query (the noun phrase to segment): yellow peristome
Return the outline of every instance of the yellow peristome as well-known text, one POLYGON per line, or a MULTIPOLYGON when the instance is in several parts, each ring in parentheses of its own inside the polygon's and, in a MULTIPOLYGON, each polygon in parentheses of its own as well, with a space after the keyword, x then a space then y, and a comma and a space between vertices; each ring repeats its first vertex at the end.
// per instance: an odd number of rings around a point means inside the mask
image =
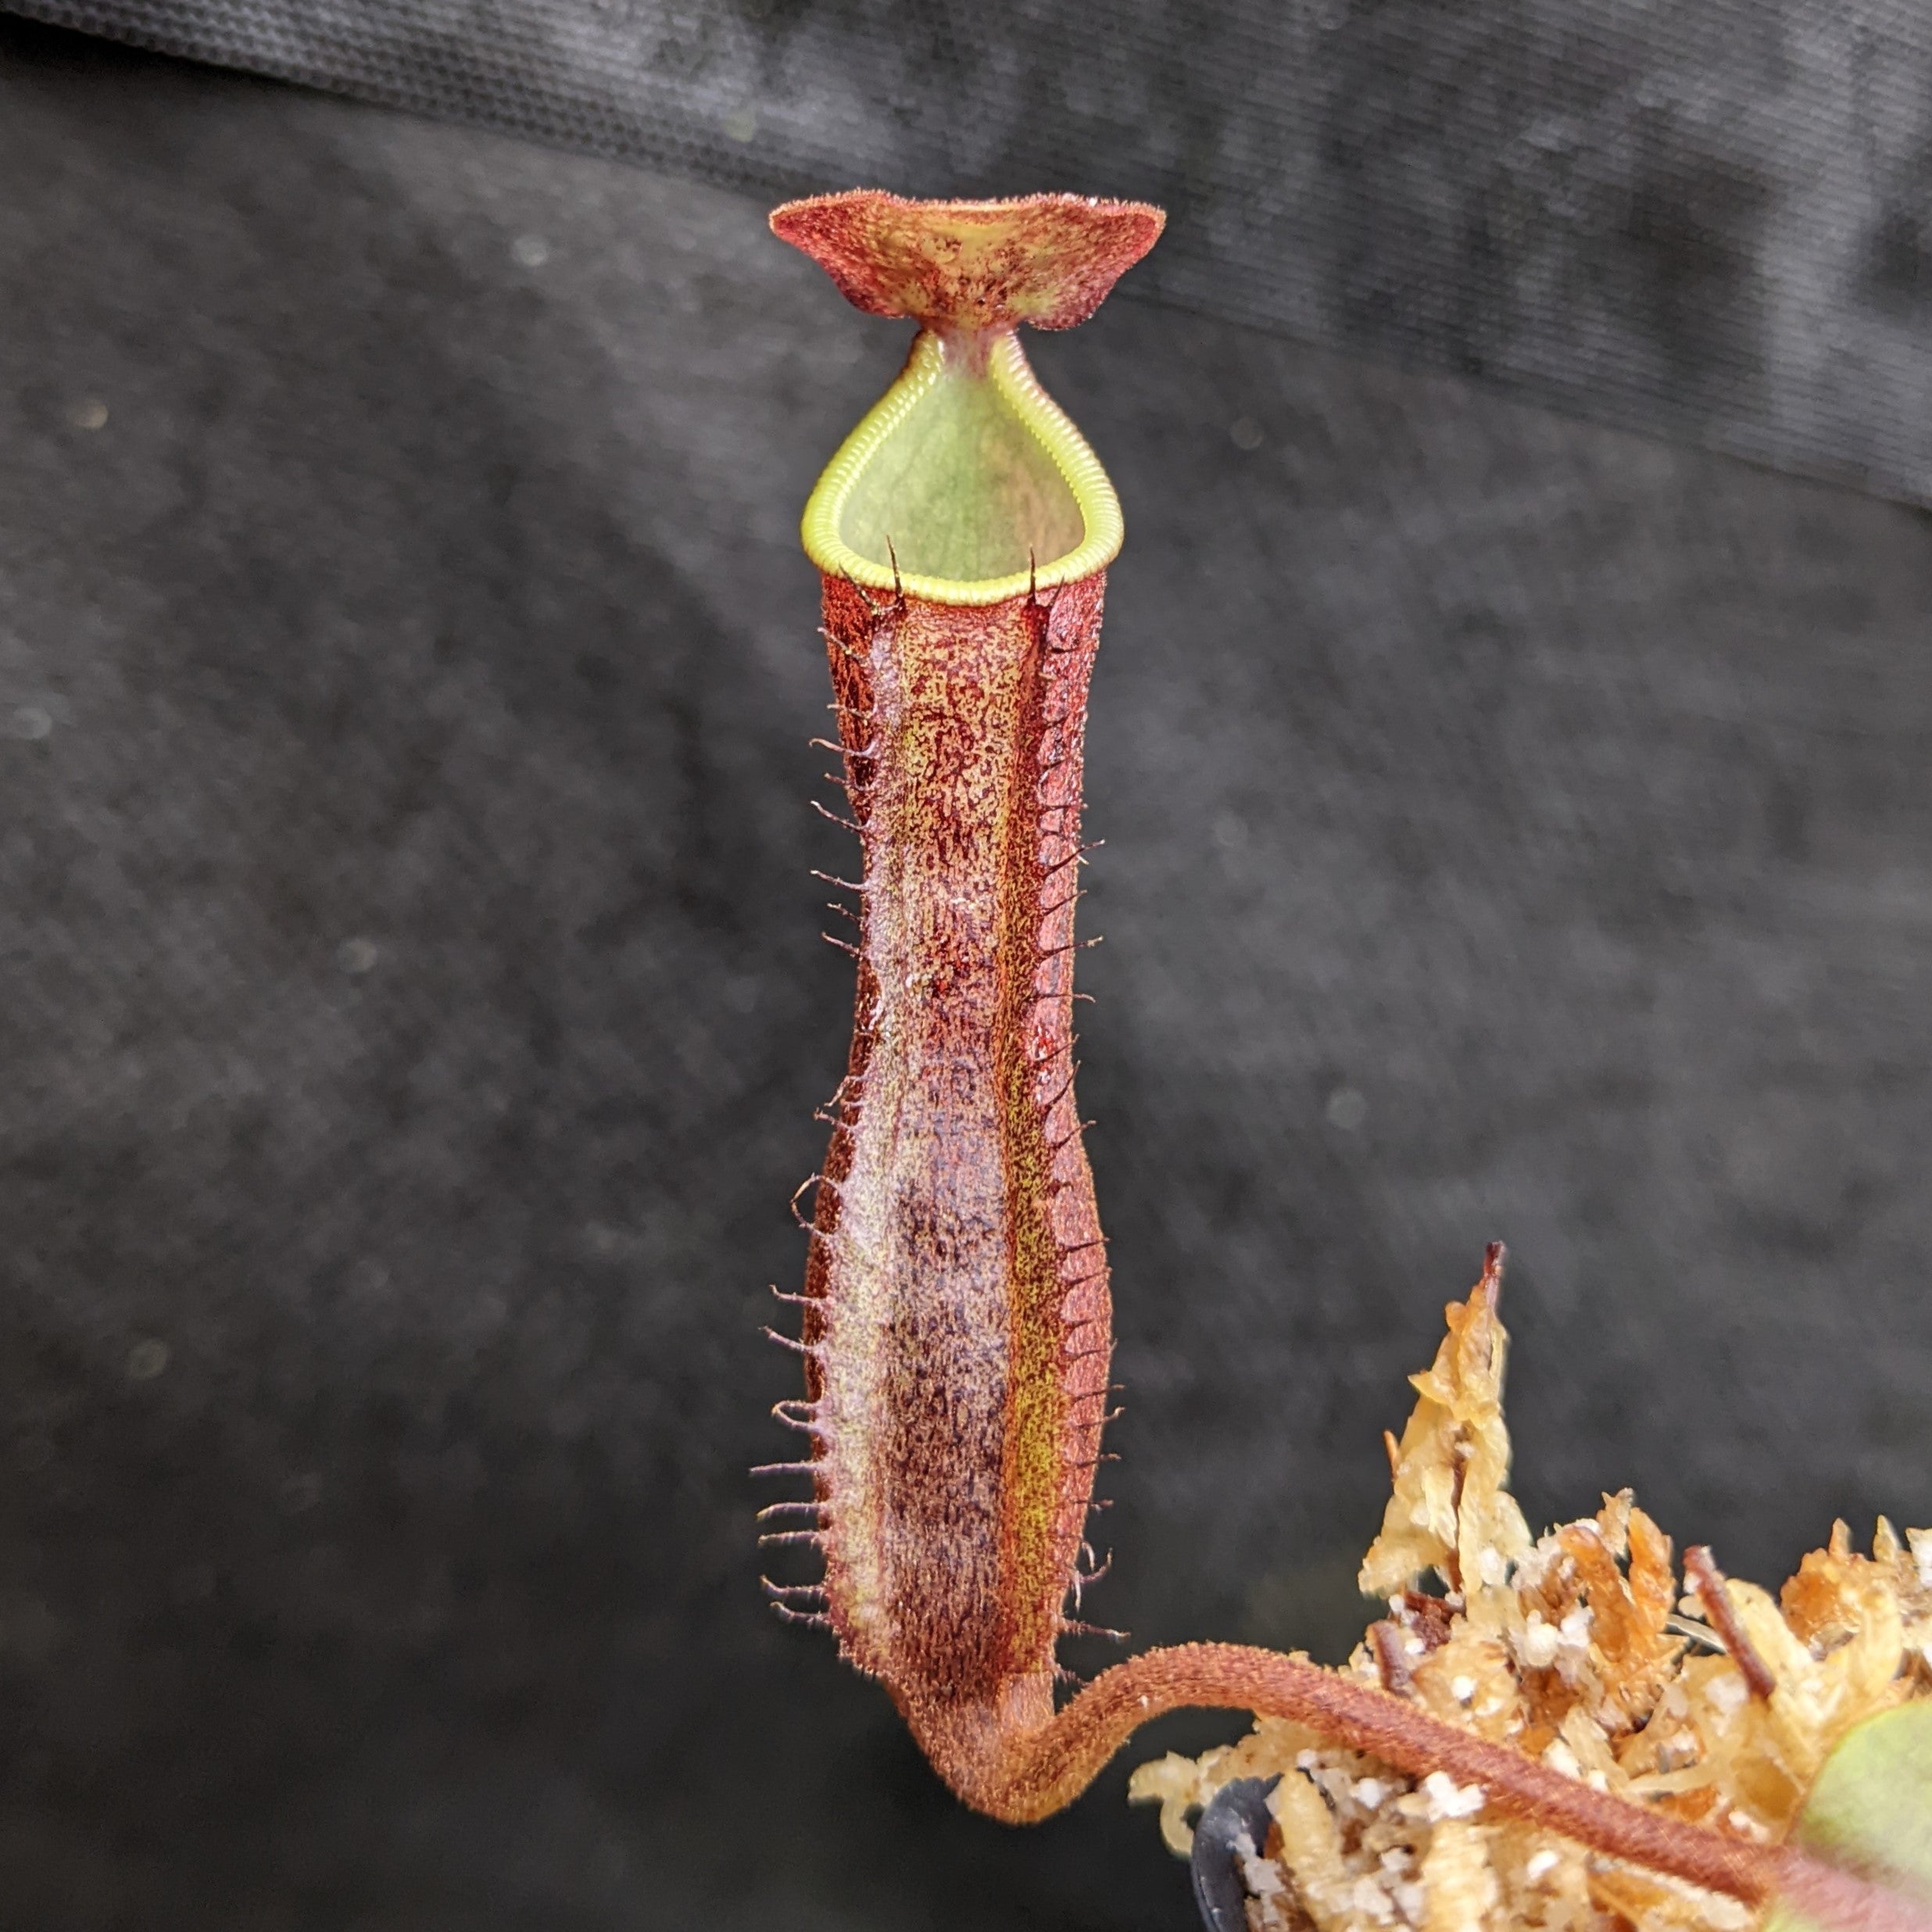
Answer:
POLYGON ((981 606, 1095 574, 1118 554, 1125 530, 1118 499, 1100 462, 1069 418, 1040 387, 1012 333, 975 339, 924 331, 918 337, 903 373, 848 438, 819 479, 806 506, 801 534, 807 555, 825 574, 944 604, 981 606))

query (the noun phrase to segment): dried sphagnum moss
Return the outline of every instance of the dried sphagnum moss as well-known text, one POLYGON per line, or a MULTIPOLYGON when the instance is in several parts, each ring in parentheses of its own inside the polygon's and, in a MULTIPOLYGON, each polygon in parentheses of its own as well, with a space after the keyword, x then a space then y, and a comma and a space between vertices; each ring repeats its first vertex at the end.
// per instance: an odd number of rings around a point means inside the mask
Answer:
MULTIPOLYGON (((1626 1492, 1534 1542, 1505 1487, 1510 1448, 1501 1401, 1506 1340, 1490 1293, 1447 1307, 1447 1334, 1429 1371, 1411 1379, 1420 1397, 1393 1458, 1393 1495, 1359 1579, 1365 1594, 1387 1597, 1390 1610, 1342 1670, 1413 1698, 1434 1715, 1529 1754, 1597 1787, 1723 1831, 1766 1842, 1784 1837, 1826 1755, 1849 1728, 1881 1709, 1932 1691, 1932 1532, 1909 1531, 1905 1545, 1881 1519, 1869 1558, 1855 1554, 1843 1522, 1773 1597, 1748 1583, 1728 1584, 1731 1611, 1776 1683, 1768 1700, 1755 1696, 1689 1595, 1680 1605, 1669 1542, 1626 1492), (1447 1594, 1421 1594, 1430 1572, 1447 1594)), ((1744 1932, 1756 1916, 1743 1905, 1594 1853, 1545 1829, 1485 1813, 1480 1794, 1437 1773, 1418 1782, 1291 1721, 1261 1719, 1247 1739, 1192 1760, 1172 1754, 1134 1773, 1132 1798, 1160 1804, 1163 1836, 1178 1854, 1191 1848, 1189 1814, 1235 1778, 1279 1776, 1267 1846, 1246 1866, 1254 1932, 1471 1932, 1526 1927, 1581 1932, 1628 1925, 1640 1932, 1744 1932)))

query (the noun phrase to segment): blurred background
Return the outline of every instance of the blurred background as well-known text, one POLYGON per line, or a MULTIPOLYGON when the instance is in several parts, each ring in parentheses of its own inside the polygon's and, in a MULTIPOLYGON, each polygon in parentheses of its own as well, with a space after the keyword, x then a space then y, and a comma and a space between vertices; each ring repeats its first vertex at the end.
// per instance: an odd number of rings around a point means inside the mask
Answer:
POLYGON ((46 2, 0 25, 0 1921, 27 1932, 585 1932, 661 1927, 1185 1932, 1186 1877, 1123 1794, 1132 1761, 1236 1734, 1229 1718, 1169 1719, 1066 1816, 1015 1832, 963 1812, 925 1771, 881 1693, 760 1605, 746 1465, 785 1452, 766 1410, 796 1379, 758 1328, 803 1261, 786 1199, 815 1165, 849 1025, 850 964, 817 938, 846 841, 813 813, 828 692, 796 517, 817 470, 897 367, 908 329, 861 317, 763 225, 778 195, 868 182, 924 194, 1074 189, 1162 201, 1169 235, 1093 323, 1029 349, 1113 472, 1128 514, 1091 710, 1085 1072, 1126 1393, 1096 1616, 1145 1644, 1212 1635, 1343 1654, 1363 1621, 1352 1578, 1386 1491, 1381 1442, 1491 1237, 1508 1240, 1518 1493, 1539 1525, 1627 1483, 1673 1535, 1773 1583, 1834 1519, 1932 1521, 1932 26, 1884 5, 1429 5, 1415 0, 1118 9, 709 0, 46 2))

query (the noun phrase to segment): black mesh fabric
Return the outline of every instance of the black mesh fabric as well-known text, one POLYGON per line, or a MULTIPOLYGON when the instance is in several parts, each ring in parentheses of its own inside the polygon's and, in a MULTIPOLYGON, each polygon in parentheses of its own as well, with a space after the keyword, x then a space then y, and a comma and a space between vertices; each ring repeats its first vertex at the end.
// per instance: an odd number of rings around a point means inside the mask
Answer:
POLYGON ((1045 186, 1159 199, 1175 216, 1169 238, 1131 286, 1207 314, 1501 381, 1563 406, 1920 501, 1932 499, 1927 191, 1932 185, 1932 11, 1883 0, 1635 0, 1588 9, 1555 0, 1451 6, 1415 0, 1233 0, 1221 5, 1129 0, 1099 10, 1078 0, 857 0, 821 6, 764 0, 27 0, 13 9, 30 18, 773 194, 870 182, 915 193, 1018 192, 1045 186))
MULTIPOLYGON (((819 467, 890 379, 911 330, 856 315, 743 193, 0 20, 0 1928, 51 1932, 1189 1932, 1187 1876, 1124 1794, 1135 1761, 1239 1735, 1236 1714, 1165 1719, 1065 1816, 1022 1832, 966 1813, 928 1772, 885 1696, 764 1606, 747 1467, 793 1451, 767 1411, 800 1376, 759 1332, 804 1260, 786 1199, 819 1160, 851 1021, 851 963, 818 939, 851 842, 812 811, 831 692, 796 515, 819 467)), ((1516 1491, 1538 1527, 1626 1483, 1680 1542, 1710 1540, 1733 1574, 1775 1582, 1833 1521, 1931 1522, 1932 518, 1913 509, 1163 304, 1122 300, 1029 352, 1114 476, 1125 510, 1087 743, 1090 835, 1080 1084, 1114 1277, 1122 1398, 1099 1540, 1118 1559, 1085 1612, 1147 1644, 1211 1637, 1343 1655, 1369 1613, 1352 1584, 1388 1493, 1382 1444, 1490 1237, 1508 1239, 1516 1491)), ((1690 324, 1669 340, 1679 393, 1712 392, 1737 373, 1690 324)), ((713 30, 778 48, 832 30, 779 15, 713 30)), ((1200 263, 1204 214, 1178 200, 1172 263, 1200 263)), ((911 92, 874 133, 939 144, 911 92)), ((991 130, 975 181, 1027 185, 991 130)), ((1067 1657, 1089 1673, 1120 1653, 1086 1637, 1067 1657)))

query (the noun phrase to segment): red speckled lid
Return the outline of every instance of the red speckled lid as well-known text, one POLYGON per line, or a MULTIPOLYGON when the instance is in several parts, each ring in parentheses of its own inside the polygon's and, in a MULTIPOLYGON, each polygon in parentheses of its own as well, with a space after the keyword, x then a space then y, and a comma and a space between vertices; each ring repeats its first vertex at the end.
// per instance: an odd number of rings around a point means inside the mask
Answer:
POLYGON ((1122 274, 1150 250, 1165 225, 1164 212, 1147 205, 1051 194, 996 201, 916 201, 875 190, 858 190, 785 203, 769 218, 774 233, 819 261, 849 301, 869 313, 911 318, 932 327, 1003 330, 1023 322, 1048 330, 1070 327, 1090 317, 1122 274))

